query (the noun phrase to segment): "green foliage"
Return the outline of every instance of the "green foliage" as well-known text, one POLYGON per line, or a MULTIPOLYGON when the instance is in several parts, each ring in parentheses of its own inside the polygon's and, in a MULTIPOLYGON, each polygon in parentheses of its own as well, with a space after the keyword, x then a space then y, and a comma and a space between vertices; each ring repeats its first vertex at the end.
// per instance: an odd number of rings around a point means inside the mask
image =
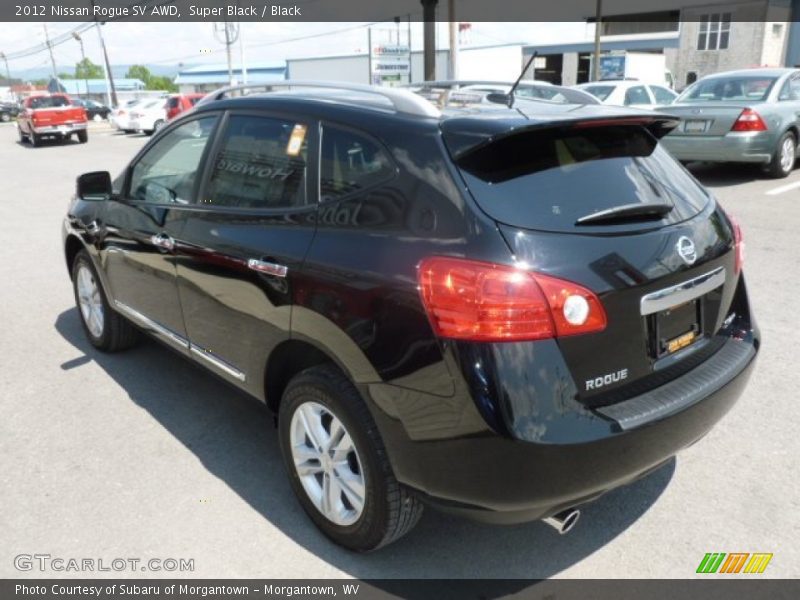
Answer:
POLYGON ((74 78, 72 74, 64 72, 60 72, 62 73, 58 73, 58 78, 62 80, 69 80, 74 78))
POLYGON ((86 58, 76 64, 74 79, 102 79, 104 76, 102 67, 93 63, 90 59, 86 58))
POLYGON ((144 65, 132 65, 128 70, 126 74, 126 78, 138 79, 144 82, 146 90, 162 90, 170 92, 177 92, 178 88, 169 77, 153 75, 144 65))

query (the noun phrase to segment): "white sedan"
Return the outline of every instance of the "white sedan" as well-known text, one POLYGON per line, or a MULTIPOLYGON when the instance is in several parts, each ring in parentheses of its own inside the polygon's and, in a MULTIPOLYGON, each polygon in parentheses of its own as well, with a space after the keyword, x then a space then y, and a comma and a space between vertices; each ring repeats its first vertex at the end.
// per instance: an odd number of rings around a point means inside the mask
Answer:
POLYGON ((660 106, 671 104, 678 95, 664 85, 648 84, 633 80, 616 81, 602 80, 578 85, 575 88, 593 95, 604 104, 650 109, 660 106))
POLYGON ((159 99, 147 101, 137 105, 131 109, 130 126, 133 130, 141 131, 147 135, 151 135, 163 126, 167 121, 167 114, 166 107, 167 103, 165 98, 159 98, 159 99))
POLYGON ((135 107, 147 101, 145 100, 130 100, 122 106, 112 110, 110 117, 110 121, 113 127, 126 133, 132 133, 136 130, 130 126, 131 114, 131 110, 135 107))

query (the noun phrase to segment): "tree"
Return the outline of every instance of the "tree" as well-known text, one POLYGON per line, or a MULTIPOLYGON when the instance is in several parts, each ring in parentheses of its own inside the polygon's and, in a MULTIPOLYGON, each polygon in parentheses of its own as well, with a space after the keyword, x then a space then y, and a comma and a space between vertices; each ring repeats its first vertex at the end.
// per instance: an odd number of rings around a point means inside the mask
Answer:
POLYGON ((85 58, 76 64, 74 79, 102 79, 104 75, 102 67, 93 63, 90 59, 85 58))
POLYGON ((138 79, 147 84, 150 79, 152 75, 148 68, 142 65, 132 65, 128 70, 126 74, 126 78, 138 79))
POLYGON ((74 78, 73 75, 65 72, 60 72, 62 73, 58 73, 58 78, 64 80, 69 80, 74 78))
POLYGON ((126 74, 126 78, 138 79, 145 83, 145 89, 150 90, 162 90, 170 92, 177 92, 177 87, 170 78, 163 76, 156 76, 151 73, 148 68, 142 65, 132 65, 128 70, 126 74))

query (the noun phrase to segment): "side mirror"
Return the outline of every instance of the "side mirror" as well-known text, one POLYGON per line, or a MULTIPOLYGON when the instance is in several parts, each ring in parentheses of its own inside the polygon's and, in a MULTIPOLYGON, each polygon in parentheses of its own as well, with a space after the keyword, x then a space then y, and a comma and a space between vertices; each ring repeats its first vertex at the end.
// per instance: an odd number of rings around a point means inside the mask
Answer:
POLYGON ((76 196, 82 200, 89 201, 102 201, 110 199, 112 195, 112 183, 110 173, 106 171, 98 171, 81 174, 77 179, 76 186, 76 196))
POLYGON ((511 94, 497 92, 494 92, 487 94, 486 99, 492 103, 505 105, 510 107, 513 103, 511 94))

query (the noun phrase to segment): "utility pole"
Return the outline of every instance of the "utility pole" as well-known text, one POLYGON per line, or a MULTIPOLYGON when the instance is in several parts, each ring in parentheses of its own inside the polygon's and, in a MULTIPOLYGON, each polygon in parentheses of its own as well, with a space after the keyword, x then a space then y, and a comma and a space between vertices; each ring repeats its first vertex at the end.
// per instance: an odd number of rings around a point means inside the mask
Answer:
POLYGON ((448 0, 449 30, 449 75, 451 80, 458 80, 458 52, 459 48, 458 31, 458 24, 455 17, 455 0, 448 0))
POLYGON ((8 64, 8 60, 5 54, 6 53, 0 52, 0 59, 4 60, 6 72, 6 78, 8 82, 8 85, 11 86, 11 77, 9 68, 8 64))
POLYGON ((227 64, 229 85, 234 85, 232 63, 231 46, 236 42, 239 37, 239 28, 237 24, 226 21, 222 23, 214 23, 214 29, 215 35, 220 43, 224 43, 226 47, 227 64), (224 33, 224 39, 219 35, 224 33))
POLYGON ((435 79, 436 75, 436 18, 435 16, 438 0, 420 0, 423 8, 424 34, 423 32, 424 58, 424 80, 431 81, 435 79))
POLYGON ((409 66, 408 81, 409 85, 413 81, 412 77, 413 59, 412 47, 411 24, 411 15, 409 12, 407 19, 407 42, 409 50, 409 66))
POLYGON ((596 81, 600 79, 600 45, 601 29, 602 7, 602 0, 596 0, 595 30, 594 47, 594 56, 592 70, 592 81, 596 81))
POLYGON ((242 83, 247 85, 248 79, 247 70, 245 56, 245 51, 243 42, 242 27, 241 22, 239 25, 239 42, 240 62, 240 66, 242 77, 242 83))
POLYGON ((112 73, 108 56, 101 29, 101 23, 97 20, 95 23, 103 52, 104 60, 104 67, 105 75, 108 86, 107 93, 108 103, 111 108, 117 106, 118 102, 112 73))
POLYGON ((58 79, 58 74, 51 42, 50 41, 46 23, 43 23, 46 44, 48 48, 52 67, 53 78, 58 79))
POLYGON ((79 42, 81 51, 82 61, 84 64, 84 73, 85 93, 85 97, 87 100, 89 95, 88 82, 88 77, 86 69, 87 64, 83 41, 80 35, 76 32, 72 32, 72 35, 75 40, 79 42))

